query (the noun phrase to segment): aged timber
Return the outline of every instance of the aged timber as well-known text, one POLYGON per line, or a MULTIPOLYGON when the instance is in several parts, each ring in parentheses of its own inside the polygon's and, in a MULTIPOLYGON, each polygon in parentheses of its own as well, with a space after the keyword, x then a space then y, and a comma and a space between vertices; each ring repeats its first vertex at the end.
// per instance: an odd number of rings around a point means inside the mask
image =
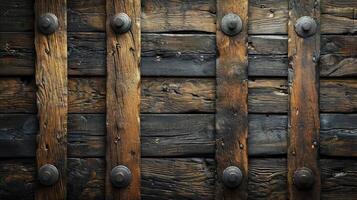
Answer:
MULTIPOLYGON (((58 30, 48 36, 43 33, 36 27, 43 25, 36 21, 35 26, 36 71, 36 82, 37 90, 36 95, 37 99, 38 121, 39 128, 38 132, 37 149, 36 153, 37 163, 37 169, 41 168, 43 165, 50 164, 56 167, 59 173, 59 177, 57 182, 50 186, 39 185, 34 196, 38 200, 61 200, 66 199, 67 191, 66 192, 67 146, 67 111, 68 107, 67 74, 67 33, 66 0, 58 0, 50 1, 40 0, 35 2, 35 19, 39 20, 42 15, 50 12, 56 15, 58 19, 58 30)), ((51 33, 45 31, 46 34, 51 33)))
POLYGON ((317 64, 320 56, 320 32, 319 28, 320 8, 320 0, 289 0, 289 22, 288 28, 289 38, 288 46, 289 68, 289 124, 288 157, 288 183, 289 199, 294 200, 312 199, 316 200, 320 199, 321 182, 320 177, 319 160, 318 162, 320 141, 319 96, 319 80, 317 64))
MULTIPOLYGON (((217 0, 217 29, 216 36, 218 55, 217 59, 216 78, 217 83, 216 90, 217 97, 216 108, 216 152, 217 170, 216 199, 247 199, 248 195, 247 191, 248 183, 248 148, 247 144, 248 130, 248 42, 248 0, 217 0), (242 179, 239 185, 234 188, 229 188, 225 181, 224 170, 231 166, 238 167, 242 174, 242 179), (229 32, 223 32, 225 27, 224 20, 227 16, 240 21, 235 28, 243 28, 233 35, 229 32), (240 18, 236 19, 232 14, 237 14, 240 18)), ((228 21, 228 30, 233 30, 232 22, 228 21)))
POLYGON ((107 200, 140 200, 140 159, 141 155, 140 148, 140 71, 139 67, 140 63, 141 46, 140 17, 140 0, 133 0, 129 1, 123 0, 106 0, 107 22, 107 61, 106 100, 106 124, 107 128, 106 143, 106 187, 105 196, 107 200), (129 169, 132 177, 128 186, 121 188, 115 187, 111 179, 111 170, 119 165, 123 165, 129 169), (129 31, 125 33, 118 33, 114 32, 113 27, 116 21, 111 21, 113 16, 119 13, 124 13, 131 19, 131 27, 129 31))

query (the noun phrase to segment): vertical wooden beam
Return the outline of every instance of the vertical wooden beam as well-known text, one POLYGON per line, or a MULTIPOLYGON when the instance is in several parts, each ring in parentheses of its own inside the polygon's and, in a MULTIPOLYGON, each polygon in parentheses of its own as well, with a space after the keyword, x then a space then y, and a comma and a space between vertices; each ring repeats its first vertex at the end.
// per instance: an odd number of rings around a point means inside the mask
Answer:
POLYGON ((140 68, 139 70, 141 51, 141 35, 140 24, 141 0, 106 0, 107 21, 106 25, 107 37, 107 90, 106 94, 107 118, 106 161, 107 165, 106 170, 106 199, 136 200, 140 199, 140 156, 141 158, 140 146, 140 68), (111 169, 118 165, 124 165, 130 169, 132 174, 132 180, 129 186, 121 189, 113 187, 110 178, 111 169), (132 26, 129 32, 121 34, 115 34, 111 28, 110 24, 110 20, 116 13, 125 13, 132 19, 132 26))
POLYGON ((319 131, 320 127, 319 114, 319 77, 317 65, 320 52, 320 34, 319 30, 320 4, 319 0, 290 0, 289 7, 289 23, 288 28, 289 40, 288 44, 289 68, 289 135, 288 158, 288 177, 289 199, 293 200, 298 199, 320 199, 320 174, 318 161, 319 131), (294 183, 293 177, 296 170, 304 167, 311 169, 314 175, 314 179, 315 183, 311 189, 307 190, 299 190, 294 183), (298 19, 303 16, 308 16, 313 18, 317 23, 317 30, 316 34, 306 38, 299 37, 294 27, 298 19))
POLYGON ((248 165, 248 150, 247 146, 248 126, 248 109, 247 105, 248 87, 247 73, 248 59, 247 55, 248 19, 248 0, 217 0, 217 29, 216 38, 218 53, 216 74, 217 88, 216 115, 217 147, 216 157, 218 178, 217 183, 216 199, 247 199, 248 165), (224 34, 221 29, 220 24, 223 16, 229 13, 233 13, 240 16, 243 25, 243 29, 238 35, 230 37, 224 34), (224 186, 222 182, 222 176, 224 169, 230 166, 235 166, 241 169, 243 176, 243 180, 240 186, 234 189, 230 189, 224 186))
POLYGON ((37 152, 37 164, 38 168, 46 164, 52 164, 59 170, 59 181, 52 186, 47 186, 39 185, 34 196, 38 200, 61 200, 66 199, 66 173, 67 141, 67 87, 67 21, 66 12, 67 14, 66 0, 36 0, 35 5, 35 15, 36 23, 41 15, 49 12, 54 14, 58 17, 59 26, 58 30, 54 33, 50 35, 45 35, 40 32, 37 27, 37 22, 35 25, 35 46, 37 59, 36 64, 37 103, 39 123, 39 130, 37 152))

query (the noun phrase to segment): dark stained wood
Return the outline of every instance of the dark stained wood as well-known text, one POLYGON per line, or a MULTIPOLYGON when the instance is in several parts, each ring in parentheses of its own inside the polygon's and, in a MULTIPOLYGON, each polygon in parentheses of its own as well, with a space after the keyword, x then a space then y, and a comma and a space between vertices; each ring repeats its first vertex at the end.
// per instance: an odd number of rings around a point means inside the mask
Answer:
MULTIPOLYGON (((143 157, 171 157, 196 156, 213 157, 215 150, 214 114, 143 114, 141 117, 141 144, 143 157)), ((68 157, 101 157, 105 156, 105 114, 70 114, 68 120, 68 157)), ((249 129, 248 146, 249 156, 255 157, 272 156, 284 156, 287 152, 287 115, 263 115, 251 114, 249 117, 249 129)), ((35 136, 38 129, 36 116, 27 114, 1 114, 0 119, 0 158, 35 157, 36 141, 35 136)), ((357 141, 356 114, 321 114, 321 136, 320 154, 324 156, 357 157, 355 144, 357 141)))
POLYGON ((32 31, 34 27, 34 10, 33 8, 34 4, 34 0, 14 0, 10 1, 2 0, 0 2, 0 32, 28 31, 32 31))
POLYGON ((67 113, 68 109, 67 72, 67 22, 66 9, 67 7, 66 0, 60 0, 50 1, 40 0, 35 2, 35 18, 38 19, 43 13, 51 12, 57 16, 59 23, 59 27, 57 31, 50 35, 44 35, 35 27, 36 72, 35 74, 36 84, 36 98, 38 121, 38 130, 36 156, 37 165, 37 169, 46 164, 52 164, 58 169, 59 175, 59 180, 53 185, 49 187, 47 186, 39 185, 35 193, 35 199, 40 200, 61 200, 66 199, 67 193, 66 189, 67 147, 67 113))
MULTIPOLYGON (((151 159, 142 159, 142 199, 148 200, 185 199, 198 199, 207 200, 214 199, 214 176, 215 164, 212 159, 191 158, 171 159, 151 159)), ((287 176, 286 159, 274 158, 251 159, 249 163, 249 181, 248 192, 249 199, 272 199, 287 200, 287 176)), ((70 200, 78 200, 104 199, 104 192, 105 160, 98 158, 88 158, 84 159, 70 158, 68 161, 68 175, 69 181, 67 186, 70 200)), ((352 200, 357 194, 357 187, 356 183, 357 173, 357 164, 355 160, 351 159, 321 159, 322 185, 322 199, 341 199, 352 200)), ((5 180, 0 183, 0 199, 15 200, 19 199, 28 200, 34 200, 33 193, 36 187, 35 176, 35 165, 33 160, 23 159, 17 160, 3 160, 0 163, 0 176, 5 180)))
MULTIPOLYGON (((214 0, 184 1, 178 2, 174 0, 151 0, 142 2, 142 27, 143 32, 163 32, 184 31, 215 32, 216 6, 214 0)), ((249 0, 249 34, 287 34, 288 8, 288 0, 249 0)), ((356 0, 341 0, 337 1, 331 0, 323 0, 321 3, 321 30, 323 34, 355 34, 357 30, 355 26, 356 21, 355 12, 357 5, 356 0)), ((72 32, 85 32, 90 31, 101 32, 105 32, 105 0, 88 0, 84 3, 80 0, 73 0, 68 2, 68 30, 72 32)), ((18 0, 9 2, 4 0, 0 1, 2 10, 0 17, 0 31, 7 31, 11 32, 18 31, 29 31, 33 30, 33 0, 18 0)))
POLYGON ((248 126, 248 38, 248 0, 217 0, 217 30, 216 34, 217 52, 216 83, 216 151, 215 158, 217 162, 217 172, 216 195, 216 199, 222 199, 229 200, 240 199, 244 200, 248 198, 248 194, 247 190, 248 184, 248 126), (224 34, 220 28, 220 21, 227 13, 234 13, 240 16, 243 27, 242 31, 237 35, 232 37, 224 34), (222 181, 223 171, 230 166, 236 166, 241 170, 243 177, 241 184, 237 188, 231 189, 225 187, 222 181))
MULTIPOLYGON (((142 34, 142 55, 141 72, 143 76, 169 76, 200 77, 215 77, 215 68, 216 48, 214 35, 200 34, 142 34)), ((68 36, 68 73, 71 75, 87 75, 104 76, 106 72, 105 68, 106 64, 106 42, 105 33, 72 33, 70 32, 68 36)), ((249 37, 249 65, 248 70, 249 76, 272 76, 274 77, 287 76, 288 61, 287 56, 287 37, 283 36, 261 35, 249 37)), ((356 55, 356 49, 352 44, 356 43, 357 37, 345 35, 322 35, 322 54, 319 65, 321 77, 355 77, 357 73, 356 64, 357 60, 356 55)), ((34 53, 33 34, 29 33, 0 33, 1 40, 0 41, 0 75, 30 75, 34 74, 34 53)))
POLYGON ((307 199, 320 200, 321 184, 319 162, 320 127, 319 110, 319 80, 317 66, 317 61, 320 55, 320 2, 313 0, 289 0, 288 44, 289 72, 288 76, 289 80, 289 105, 288 116, 289 120, 288 129, 288 150, 287 154, 288 162, 288 191, 289 199, 294 200, 300 200, 307 199), (309 16, 313 18, 318 25, 316 33, 312 36, 307 38, 303 38, 297 35, 295 31, 295 25, 298 19, 303 16, 309 16), (311 189, 307 190, 300 190, 294 185, 293 178, 295 171, 305 167, 308 168, 313 172, 314 183, 311 189))
MULTIPOLYGON (((213 113, 215 104, 215 82, 213 79, 201 78, 142 78, 141 107, 141 113, 213 113)), ((248 102, 249 113, 287 113, 288 99, 288 85, 286 80, 278 79, 260 79, 251 79, 248 84, 249 89, 248 102)), ((85 78, 70 78, 68 83, 69 113, 105 113, 105 81, 103 78, 91 77, 85 78)), ((353 79, 347 79, 343 80, 335 79, 322 79, 320 82, 320 106, 321 112, 325 112, 336 113, 336 112, 351 113, 356 112, 357 106, 357 80, 353 79)), ((7 102, 0 105, 0 112, 5 113, 36 113, 34 81, 30 78, 0 78, 0 102, 7 102)))
POLYGON ((341 112, 357 112, 357 83, 356 79, 350 80, 349 78, 344 80, 333 80, 334 84, 327 80, 320 80, 320 108, 322 112, 336 112, 337 109, 341 112), (336 104, 332 110, 330 106, 336 104))
POLYGON ((106 6, 107 20, 106 25, 107 47, 107 52, 106 101, 106 167, 105 190, 105 196, 107 200, 137 200, 141 199, 140 190, 141 179, 140 168, 140 159, 141 155, 140 142, 140 92, 141 88, 140 83, 141 78, 140 74, 141 38, 140 13, 141 15, 141 0, 106 0, 106 6), (111 180, 111 170, 118 165, 123 165, 129 168, 131 172, 132 178, 129 186, 122 188, 117 188, 112 185, 111 180), (110 23, 111 18, 118 13, 125 13, 132 19, 132 27, 127 33, 117 34, 112 30, 110 23))
POLYGON ((320 154, 325 155, 334 156, 338 156, 353 157, 357 156, 357 138, 355 132, 357 128, 357 118, 356 114, 321 114, 321 133, 320 135, 321 139, 320 154))

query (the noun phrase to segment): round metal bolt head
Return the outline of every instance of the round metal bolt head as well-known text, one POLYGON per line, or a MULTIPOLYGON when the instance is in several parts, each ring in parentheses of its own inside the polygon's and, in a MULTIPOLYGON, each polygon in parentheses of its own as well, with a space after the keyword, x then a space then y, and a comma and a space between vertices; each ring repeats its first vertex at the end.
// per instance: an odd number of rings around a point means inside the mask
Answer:
POLYGON ((293 179, 294 184, 298 189, 302 190, 306 190, 311 189, 314 184, 314 177, 313 173, 310 169, 306 168, 302 168, 300 169, 295 171, 293 179))
POLYGON ((223 33, 229 36, 234 36, 240 33, 241 32, 243 27, 241 18, 237 15, 232 13, 228 13, 222 18, 221 23, 221 29, 223 33))
POLYGON ((53 185, 58 181, 59 177, 59 173, 57 169, 54 165, 48 164, 41 166, 38 171, 38 178, 40 183, 44 185, 49 186, 53 185))
POLYGON ((58 19, 55 14, 50 13, 46 13, 41 16, 40 17, 38 21, 38 27, 41 33, 48 35, 53 33, 58 29, 59 25, 58 19))
POLYGON ((111 172, 111 181, 114 187, 122 188, 127 186, 130 184, 132 177, 131 171, 125 166, 121 165, 114 167, 111 172))
POLYGON ((306 38, 311 36, 315 34, 317 30, 317 25, 316 21, 312 18, 308 16, 304 16, 300 18, 296 21, 295 28, 295 30, 298 35, 303 38, 306 38))
POLYGON ((222 180, 225 186, 229 188, 235 188, 239 186, 242 182, 243 178, 243 175, 241 171, 238 167, 234 166, 228 166, 223 172, 222 180))
POLYGON ((113 17, 112 18, 110 22, 111 27, 115 33, 120 34, 120 33, 124 33, 128 32, 131 28, 132 24, 132 22, 130 18, 127 14, 123 13, 118 13, 120 14, 117 14, 113 17))

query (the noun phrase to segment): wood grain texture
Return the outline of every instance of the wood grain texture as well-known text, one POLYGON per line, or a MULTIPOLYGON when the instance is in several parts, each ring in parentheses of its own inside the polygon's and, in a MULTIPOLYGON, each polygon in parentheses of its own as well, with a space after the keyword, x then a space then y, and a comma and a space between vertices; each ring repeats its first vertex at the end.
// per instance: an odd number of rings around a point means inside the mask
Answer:
POLYGON ((289 68, 289 110, 288 114, 289 118, 288 132, 289 136, 288 145, 288 183, 289 199, 294 200, 312 199, 316 200, 320 199, 321 182, 320 177, 319 160, 320 129, 319 108, 319 83, 317 65, 317 61, 320 56, 320 0, 289 0, 289 20, 288 33, 289 41, 288 46, 289 68), (293 184, 293 178, 295 171, 304 167, 308 168, 313 172, 314 180, 314 184, 310 190, 300 190, 293 184), (303 16, 310 16, 315 20, 318 25, 316 33, 312 36, 305 38, 298 36, 295 30, 296 21, 303 16))
MULTIPOLYGON (((142 32, 190 32, 194 31, 216 33, 215 23, 216 19, 216 1, 212 0, 200 0, 192 1, 184 0, 180 1, 174 0, 147 0, 142 3, 142 12, 141 16, 142 20, 142 32)), ((288 0, 249 0, 249 34, 287 34, 288 10, 288 0)), ((321 3, 321 28, 322 34, 355 34, 357 30, 356 27, 356 14, 357 4, 356 0, 323 0, 321 3)), ((84 4, 82 0, 73 0, 68 2, 68 30, 71 32, 105 32, 105 0, 87 0, 84 4)), ((10 2, 6 0, 1 0, 0 31, 10 32, 25 31, 33 31, 33 0, 14 0, 10 2)))
POLYGON ((217 49, 216 86, 216 150, 217 172, 216 195, 216 199, 248 199, 247 189, 248 185, 248 148, 247 144, 248 132, 248 0, 217 0, 217 28, 216 37, 217 49), (237 35, 232 37, 225 35, 220 28, 221 19, 228 13, 233 13, 239 15, 242 21, 243 27, 242 31, 237 35), (239 167, 243 175, 243 179, 239 187, 232 189, 225 187, 222 181, 223 170, 230 166, 234 166, 239 167))
MULTIPOLYGON (((175 199, 184 200, 188 199, 207 200, 214 199, 215 179, 215 169, 216 165, 213 159, 191 158, 176 158, 166 159, 146 158, 142 160, 142 199, 147 200, 158 200, 175 199)), ((248 192, 249 199, 255 200, 272 199, 285 200, 288 198, 286 177, 287 177, 286 159, 276 158, 261 158, 257 159, 250 159, 249 166, 249 181, 248 192)), ((68 177, 70 180, 68 186, 69 200, 104 200, 105 161, 100 158, 70 158, 68 161, 68 177)), ((356 182, 357 176, 357 164, 355 160, 351 159, 321 159, 322 185, 322 199, 334 200, 339 199, 354 200, 357 194, 357 186, 356 182)), ((35 174, 35 165, 33 160, 25 159, 7 159, 0 162, 0 176, 4 178, 0 183, 0 198, 8 200, 33 200, 34 187, 36 189, 35 174)))
POLYGON ((140 22, 141 4, 141 0, 106 0, 106 6, 107 20, 106 24, 107 42, 107 69, 106 92, 106 125, 107 129, 106 140, 106 186, 105 195, 107 200, 140 200, 140 159, 141 155, 140 144, 140 79, 140 74, 141 38, 140 22), (111 170, 118 165, 124 165, 129 168, 132 174, 132 179, 129 186, 122 188, 113 187, 110 178, 111 170), (127 33, 121 34, 115 34, 110 25, 111 18, 116 14, 124 12, 132 19, 132 27, 127 33))
MULTIPOLYGON (((141 141, 142 157, 212 157, 215 152, 215 143, 214 114, 141 114, 141 141)), ((249 114, 249 127, 248 148, 249 156, 254 157, 285 156, 287 152, 287 128, 288 124, 286 115, 275 115, 249 114)), ((105 157, 105 114, 70 114, 68 118, 68 157, 86 158, 87 157, 105 157)), ((36 116, 32 114, 2 114, 0 117, 0 158, 9 158, 34 157, 36 152, 36 134, 38 130, 36 116)), ((357 151, 355 143, 357 142, 357 114, 321 114, 321 135, 320 155, 324 156, 357 157, 357 151)))
MULTIPOLYGON (((142 102, 141 113, 215 113, 215 80, 211 78, 142 78, 141 98, 142 102)), ((249 89, 248 102, 249 113, 287 113, 288 103, 288 85, 287 80, 279 79, 266 79, 259 78, 249 80, 248 85, 249 89)), ((96 77, 70 78, 68 84, 69 113, 105 113, 105 79, 96 77)), ((321 112, 335 113, 354 113, 357 109, 357 79, 324 79, 320 80, 320 108, 321 112)), ((7 102, 0 105, 0 112, 5 113, 35 113, 37 110, 35 96, 35 84, 32 78, 9 78, 0 78, 0 102, 7 102)))
POLYGON ((44 35, 35 28, 36 69, 36 82, 37 90, 36 94, 38 115, 39 131, 38 131, 36 155, 38 168, 46 164, 51 164, 57 167, 59 174, 59 181, 50 187, 39 185, 34 197, 38 200, 61 200, 66 199, 66 188, 67 148, 67 112, 68 108, 67 73, 67 42, 66 9, 67 7, 66 0, 56 0, 50 1, 40 0, 35 2, 35 18, 38 19, 43 13, 51 12, 57 16, 59 23, 59 27, 57 31, 51 35, 44 35))
MULTIPOLYGON (((216 72, 215 70, 216 48, 215 36, 208 34, 160 34, 148 33, 142 35, 142 54, 141 72, 142 76, 209 77, 214 77, 216 72)), ((69 75, 79 75, 86 76, 90 75, 99 76, 104 76, 106 73, 106 39, 104 33, 87 32, 73 33, 69 32, 68 37, 68 71, 69 75)), ((249 57, 248 76, 262 76, 283 77, 287 76, 288 61, 287 54, 287 36, 260 35, 254 35, 249 37, 249 46, 248 51, 249 57)), ((357 71, 356 65, 357 61, 356 54, 357 48, 351 44, 357 43, 357 37, 349 35, 322 35, 321 48, 321 58, 319 62, 320 77, 356 77, 357 71)), ((33 33, 6 33, 2 32, 0 36, 3 40, 0 40, 0 75, 34 75, 34 55, 33 33)))

